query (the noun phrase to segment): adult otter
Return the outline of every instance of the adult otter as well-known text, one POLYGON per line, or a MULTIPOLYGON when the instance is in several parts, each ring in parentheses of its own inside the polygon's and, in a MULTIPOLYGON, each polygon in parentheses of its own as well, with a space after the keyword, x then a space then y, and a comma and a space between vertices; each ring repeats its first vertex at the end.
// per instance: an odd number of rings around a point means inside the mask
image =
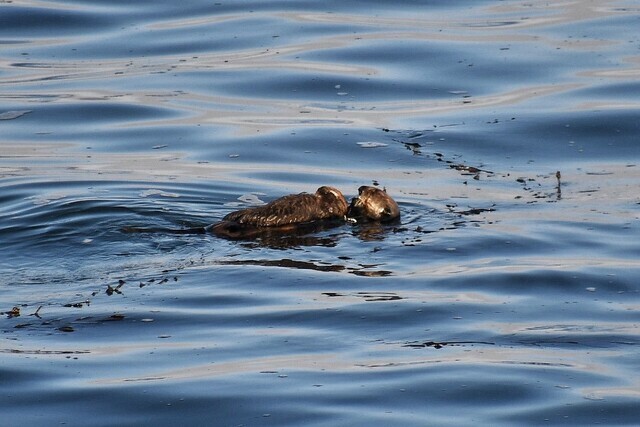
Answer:
POLYGON ((306 231, 322 223, 345 218, 348 208, 346 200, 340 191, 332 187, 322 185, 314 194, 302 193, 282 197, 262 206, 235 211, 225 216, 221 221, 205 228, 217 236, 232 239, 244 239, 277 232, 283 232, 306 231))
POLYGON ((358 188, 359 196, 353 199, 349 208, 347 216, 357 219, 372 220, 382 222, 389 222, 400 218, 400 211, 396 202, 383 190, 369 186, 362 186, 358 188))

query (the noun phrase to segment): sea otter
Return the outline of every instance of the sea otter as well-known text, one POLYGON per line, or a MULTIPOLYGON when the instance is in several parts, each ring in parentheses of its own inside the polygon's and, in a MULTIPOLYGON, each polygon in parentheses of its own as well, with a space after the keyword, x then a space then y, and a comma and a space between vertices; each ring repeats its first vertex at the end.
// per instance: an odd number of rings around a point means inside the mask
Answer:
POLYGON ((400 214, 398 204, 383 190, 368 186, 360 186, 359 196, 353 199, 350 206, 341 192, 335 188, 323 185, 313 194, 303 193, 284 196, 265 205, 232 212, 225 216, 221 221, 208 226, 174 230, 132 227, 123 227, 124 232, 157 232, 161 231, 179 234, 197 234, 210 232, 219 237, 238 240, 259 238, 263 239, 275 239, 285 236, 305 235, 342 224, 347 220, 354 222, 389 222, 399 218, 400 214))
POLYGON ((400 218, 400 211, 396 202, 383 190, 369 186, 362 186, 358 188, 359 196, 353 199, 348 211, 347 216, 358 220, 364 220, 384 222, 389 222, 400 218))
POLYGON ((312 230, 316 225, 334 220, 344 220, 349 208, 345 198, 341 192, 335 188, 327 186, 321 186, 314 194, 302 193, 285 196, 275 200, 263 206, 249 208, 233 212, 227 215, 219 222, 209 226, 205 229, 220 237, 235 239, 243 239, 255 237, 260 235, 287 232, 312 230))

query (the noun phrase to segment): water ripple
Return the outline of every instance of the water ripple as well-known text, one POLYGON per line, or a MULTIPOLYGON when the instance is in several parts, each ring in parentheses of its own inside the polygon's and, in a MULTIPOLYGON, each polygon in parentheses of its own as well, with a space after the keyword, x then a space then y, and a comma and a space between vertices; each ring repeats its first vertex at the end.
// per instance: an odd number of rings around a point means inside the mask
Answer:
POLYGON ((2 377, 12 384, 0 403, 3 418, 33 425, 223 424, 228 425, 392 425, 633 424, 638 418, 638 273, 640 213, 638 151, 638 6, 631 1, 482 1, 330 2, 282 1, 205 2, 27 0, 0 3, 0 353, 2 377), (335 185, 350 199, 361 185, 383 186, 399 202, 402 218, 398 225, 342 224, 296 236, 271 235, 254 241, 232 242, 188 230, 212 224, 231 211, 302 191, 313 192, 320 185, 335 185))

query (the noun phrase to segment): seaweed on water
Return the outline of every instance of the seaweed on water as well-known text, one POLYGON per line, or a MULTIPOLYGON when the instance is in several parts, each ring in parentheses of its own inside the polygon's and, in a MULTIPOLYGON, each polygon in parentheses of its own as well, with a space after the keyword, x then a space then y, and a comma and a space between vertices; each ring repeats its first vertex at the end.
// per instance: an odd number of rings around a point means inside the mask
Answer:
POLYGON ((478 345, 496 345, 492 342, 478 341, 444 341, 440 342, 432 341, 425 341, 423 342, 409 342, 403 345, 403 347, 417 348, 424 348, 431 347, 436 349, 440 349, 446 346, 478 345))

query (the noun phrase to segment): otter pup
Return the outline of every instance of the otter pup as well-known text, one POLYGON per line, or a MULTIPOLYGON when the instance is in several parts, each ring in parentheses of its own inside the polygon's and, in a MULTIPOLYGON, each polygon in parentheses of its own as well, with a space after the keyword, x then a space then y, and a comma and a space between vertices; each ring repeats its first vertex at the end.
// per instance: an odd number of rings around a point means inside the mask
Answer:
POLYGON ((276 232, 303 230, 319 222, 342 219, 346 216, 348 209, 346 200, 340 191, 332 187, 322 185, 314 194, 302 193, 285 196, 275 200, 263 206, 249 208, 233 212, 225 216, 222 221, 205 228, 218 236, 233 239, 241 239, 254 237, 263 234, 270 234, 276 232))
POLYGON ((369 186, 362 186, 358 188, 359 196, 353 199, 349 208, 347 215, 350 217, 383 222, 389 222, 400 218, 400 211, 396 202, 383 190, 369 186))

